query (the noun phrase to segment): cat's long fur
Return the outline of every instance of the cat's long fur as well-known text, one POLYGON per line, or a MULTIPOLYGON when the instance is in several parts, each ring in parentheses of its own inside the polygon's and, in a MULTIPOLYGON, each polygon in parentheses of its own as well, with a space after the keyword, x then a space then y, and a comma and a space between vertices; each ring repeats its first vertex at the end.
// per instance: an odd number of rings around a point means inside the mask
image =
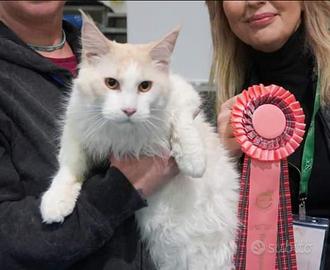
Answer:
POLYGON ((148 206, 136 214, 143 239, 147 242, 150 253, 159 270, 204 270, 233 269, 232 259, 235 249, 235 233, 237 225, 238 177, 233 165, 214 130, 205 120, 201 112, 195 117, 200 105, 200 99, 193 87, 182 78, 168 72, 169 58, 174 46, 178 31, 173 31, 162 40, 148 45, 112 44, 98 31, 90 19, 84 16, 84 24, 82 32, 83 57, 78 78, 74 82, 73 88, 66 115, 59 157, 60 168, 49 189, 43 196, 41 206, 43 221, 47 223, 60 222, 72 212, 81 188, 83 177, 88 168, 90 160, 96 162, 104 160, 111 153, 120 158, 128 154, 138 157, 142 155, 161 156, 165 153, 171 151, 181 171, 172 181, 148 199, 148 206), (139 76, 154 79, 153 89, 147 95, 141 94, 137 96, 132 89, 139 76), (104 83, 104 77, 117 74, 123 82, 121 93, 109 92, 104 83), (137 108, 135 121, 127 121, 120 114, 120 106, 133 106, 137 108), (117 65, 124 65, 121 71, 113 68, 117 65), (125 101, 119 101, 119 95, 125 95, 125 101), (112 60, 104 60, 110 52, 112 60), (120 55, 123 49, 126 55, 120 55), (137 104, 133 97, 138 100, 137 104))

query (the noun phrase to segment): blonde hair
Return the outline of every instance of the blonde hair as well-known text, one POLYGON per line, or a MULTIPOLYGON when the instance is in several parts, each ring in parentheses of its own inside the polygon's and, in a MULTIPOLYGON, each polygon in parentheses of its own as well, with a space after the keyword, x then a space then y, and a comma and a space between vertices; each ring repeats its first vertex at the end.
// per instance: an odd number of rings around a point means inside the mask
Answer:
MULTIPOLYGON (((213 61, 211 75, 211 81, 216 85, 217 93, 217 111, 223 102, 237 94, 237 91, 242 89, 247 70, 248 56, 246 52, 246 45, 236 37, 236 35, 232 32, 224 12, 222 1, 206 1, 209 12, 213 45, 213 61)), ((319 71, 318 75, 321 83, 321 105, 330 104, 330 33, 329 29, 330 13, 330 1, 302 1, 303 9, 302 18, 306 31, 306 44, 315 57, 317 66, 315 68, 319 71)))

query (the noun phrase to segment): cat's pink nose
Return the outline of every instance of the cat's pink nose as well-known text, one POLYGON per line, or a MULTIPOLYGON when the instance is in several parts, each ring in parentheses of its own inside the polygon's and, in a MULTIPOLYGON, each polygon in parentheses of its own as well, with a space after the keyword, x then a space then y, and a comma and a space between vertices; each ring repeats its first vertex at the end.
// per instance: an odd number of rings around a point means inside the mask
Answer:
POLYGON ((129 116, 133 115, 136 111, 136 109, 134 108, 125 108, 121 110, 127 115, 128 116, 129 116))

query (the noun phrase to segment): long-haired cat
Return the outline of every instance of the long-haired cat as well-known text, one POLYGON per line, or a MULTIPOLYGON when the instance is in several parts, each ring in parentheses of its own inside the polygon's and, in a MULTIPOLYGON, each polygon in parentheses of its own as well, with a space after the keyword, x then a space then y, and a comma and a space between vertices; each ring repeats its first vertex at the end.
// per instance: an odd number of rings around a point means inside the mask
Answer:
POLYGON ((82 42, 82 60, 78 77, 74 81, 71 95, 67 109, 59 156, 60 167, 49 188, 42 198, 40 209, 44 223, 62 222, 73 210, 81 188, 83 177, 92 162, 100 162, 108 158, 110 153, 119 159, 127 155, 138 157, 143 155, 160 156, 171 151, 181 172, 165 186, 148 199, 148 206, 136 213, 142 237, 146 241, 152 258, 159 270, 206 270, 233 269, 232 259, 235 249, 235 233, 237 226, 238 183, 235 169, 213 128, 205 121, 202 112, 198 113, 201 101, 198 94, 186 80, 169 72, 169 62, 178 34, 178 30, 173 31, 160 40, 146 44, 119 44, 105 38, 90 18, 83 15, 82 42))

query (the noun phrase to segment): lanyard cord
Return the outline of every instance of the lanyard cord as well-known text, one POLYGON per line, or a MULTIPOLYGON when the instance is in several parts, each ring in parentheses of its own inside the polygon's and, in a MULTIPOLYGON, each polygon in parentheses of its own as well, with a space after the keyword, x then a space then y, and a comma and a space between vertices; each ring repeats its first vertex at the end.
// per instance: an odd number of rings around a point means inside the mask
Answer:
POLYGON ((308 185, 310 178, 314 160, 315 137, 315 118, 318 111, 320 107, 320 79, 318 78, 315 96, 314 103, 313 113, 309 129, 308 130, 304 146, 302 160, 302 167, 300 183, 300 198, 301 204, 305 204, 307 198, 308 190, 308 185))

